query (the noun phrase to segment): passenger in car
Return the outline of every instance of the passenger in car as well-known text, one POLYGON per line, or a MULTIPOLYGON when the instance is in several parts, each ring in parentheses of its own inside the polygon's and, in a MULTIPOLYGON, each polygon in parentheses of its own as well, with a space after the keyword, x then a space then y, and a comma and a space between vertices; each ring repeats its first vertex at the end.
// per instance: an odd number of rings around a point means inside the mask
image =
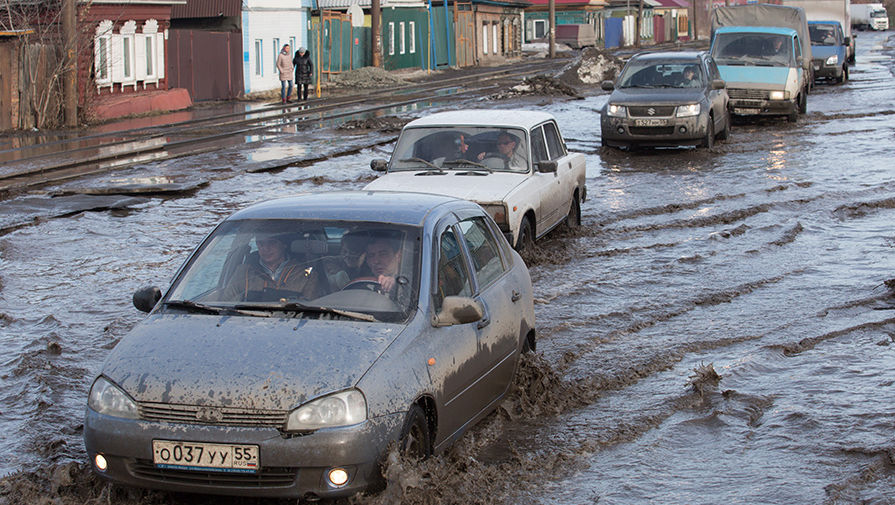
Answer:
POLYGON ((287 254, 289 240, 287 236, 268 233, 258 233, 254 236, 257 247, 257 256, 251 255, 246 262, 238 266, 224 292, 224 299, 234 301, 272 301, 292 296, 310 299, 318 297, 324 294, 319 270, 308 264, 302 264, 289 258, 287 254))

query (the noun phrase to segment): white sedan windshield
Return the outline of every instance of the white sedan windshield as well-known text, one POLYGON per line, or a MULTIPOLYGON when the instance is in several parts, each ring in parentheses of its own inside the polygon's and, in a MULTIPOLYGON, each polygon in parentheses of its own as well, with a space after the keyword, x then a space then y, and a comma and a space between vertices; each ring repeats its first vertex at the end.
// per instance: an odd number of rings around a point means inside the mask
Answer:
POLYGON ((389 171, 438 170, 464 170, 477 169, 493 171, 504 171, 525 172, 529 170, 529 151, 525 131, 518 129, 483 127, 459 127, 441 126, 412 128, 405 129, 400 136, 391 159, 389 171))

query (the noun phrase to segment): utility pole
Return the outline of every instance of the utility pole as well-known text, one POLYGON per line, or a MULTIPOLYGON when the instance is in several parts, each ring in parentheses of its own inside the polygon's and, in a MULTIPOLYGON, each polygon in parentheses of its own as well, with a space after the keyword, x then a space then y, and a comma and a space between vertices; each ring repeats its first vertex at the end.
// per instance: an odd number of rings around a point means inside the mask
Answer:
POLYGON ((555 0, 549 0, 548 3, 549 29, 549 58, 554 59, 556 54, 555 45, 556 30, 555 29, 555 0))
POLYGON ((380 0, 371 0, 371 21, 372 43, 372 67, 381 67, 381 34, 380 25, 381 9, 380 0))
POLYGON ((643 0, 640 0, 639 3, 635 29, 635 37, 634 46, 639 48, 641 45, 641 30, 643 11, 643 0))
POLYGON ((693 14, 692 22, 693 34, 693 40, 699 40, 698 27, 698 13, 699 9, 698 0, 692 0, 693 14))
POLYGON ((76 0, 63 0, 62 9, 62 30, 64 49, 63 66, 63 88, 64 120, 67 127, 77 127, 77 107, 78 103, 77 90, 77 19, 76 0))

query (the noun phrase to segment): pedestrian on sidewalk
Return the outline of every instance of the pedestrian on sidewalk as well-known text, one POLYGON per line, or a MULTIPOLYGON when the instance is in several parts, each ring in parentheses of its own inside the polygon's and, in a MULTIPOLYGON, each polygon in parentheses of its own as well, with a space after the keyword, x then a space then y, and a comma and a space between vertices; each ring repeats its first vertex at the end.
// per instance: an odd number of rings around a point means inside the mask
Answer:
POLYGON ((311 78, 313 65, 308 52, 305 47, 300 47, 292 61, 295 67, 295 79, 296 83, 297 99, 306 101, 308 96, 308 89, 311 82, 311 78))
POLYGON ((283 104, 290 100, 293 84, 292 77, 294 70, 293 64, 290 58, 291 51, 290 44, 284 45, 277 58, 277 68, 279 72, 279 78, 281 82, 281 100, 283 104), (288 91, 287 88, 287 82, 288 84, 288 91))

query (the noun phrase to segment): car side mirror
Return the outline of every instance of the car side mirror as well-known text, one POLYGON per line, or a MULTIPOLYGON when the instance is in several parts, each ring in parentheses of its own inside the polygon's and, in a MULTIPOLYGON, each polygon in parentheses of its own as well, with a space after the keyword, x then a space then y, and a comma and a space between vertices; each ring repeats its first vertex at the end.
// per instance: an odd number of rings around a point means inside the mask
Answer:
POLYGON ((711 88, 714 90, 726 89, 726 83, 724 80, 718 79, 714 79, 711 83, 711 88))
POLYGON ((554 160, 547 160, 545 161, 541 161, 536 164, 539 172, 544 173, 555 173, 557 170, 557 162, 554 160))
POLYGON ((601 88, 606 91, 610 91, 614 90, 615 86, 614 87, 614 82, 609 80, 605 80, 601 82, 601 88))
POLYGON ((436 314, 433 320, 433 326, 439 327, 471 323, 481 320, 484 316, 484 310, 481 304, 475 300, 469 297, 457 296, 446 296, 443 301, 441 311, 436 314))
POLYGON ((136 291, 133 296, 133 303, 136 308, 141 311, 147 313, 151 312, 160 299, 161 297, 161 292, 159 288, 155 286, 151 286, 142 288, 136 291))
POLYGON ((375 159, 370 162, 371 169, 378 172, 387 172, 388 163, 386 160, 380 159, 375 159))
POLYGON ((796 66, 800 66, 799 67, 803 66, 803 59, 801 56, 796 58, 796 66))
POLYGON ((843 43, 843 45, 850 45, 851 41, 851 38, 849 37, 845 37, 843 43))

